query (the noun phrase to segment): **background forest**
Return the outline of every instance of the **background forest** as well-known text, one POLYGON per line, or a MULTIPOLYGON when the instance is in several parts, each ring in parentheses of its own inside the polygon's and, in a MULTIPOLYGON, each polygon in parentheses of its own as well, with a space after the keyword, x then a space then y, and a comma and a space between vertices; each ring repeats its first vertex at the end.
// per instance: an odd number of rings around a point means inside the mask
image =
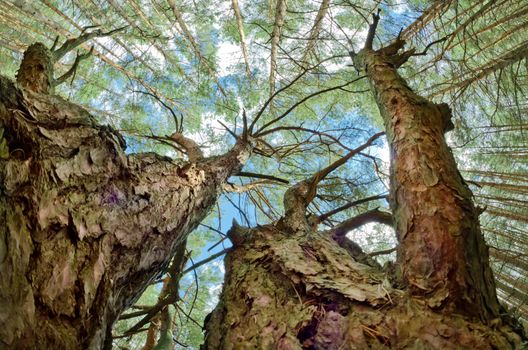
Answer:
MULTIPOLYGON (((381 22, 373 45, 389 42, 399 34, 418 53, 399 69, 414 91, 436 102, 446 102, 452 107, 455 129, 447 135, 462 174, 474 194, 475 203, 482 209, 480 221, 490 252, 499 297, 513 315, 528 323, 528 2, 521 0, 456 1, 394 0, 262 0, 251 1, 161 0, 5 0, 0 1, 0 74, 14 78, 25 48, 36 41, 51 47, 58 36, 62 40, 97 31, 104 33, 120 29, 111 35, 93 38, 65 56, 55 69, 58 78, 77 63, 76 71, 57 87, 57 93, 89 110, 100 122, 114 127, 125 136, 128 153, 151 151, 174 159, 187 156, 165 137, 180 129, 200 145, 206 155, 218 155, 231 147, 244 126, 242 114, 255 121, 259 138, 255 153, 239 176, 232 177, 213 211, 189 237, 187 267, 178 287, 180 300, 170 307, 170 325, 176 348, 198 348, 203 341, 202 326, 204 318, 214 308, 223 278, 222 255, 231 243, 224 237, 234 218, 245 227, 277 221, 283 210, 282 197, 289 184, 297 183, 357 147, 384 128, 366 81, 354 68, 348 51, 358 51, 364 44, 371 15, 381 8, 381 22), (79 62, 75 57, 91 52, 79 62)), ((308 209, 315 215, 337 211, 323 222, 330 228, 347 218, 373 209, 387 210, 389 151, 383 136, 319 184, 318 194, 308 209)), ((147 349, 149 334, 159 331, 161 319, 155 319, 132 334, 124 333, 142 319, 144 311, 157 302, 163 287, 162 275, 114 327, 114 346, 125 349, 147 349)), ((381 264, 395 259, 396 237, 387 225, 370 223, 348 235, 381 264)))

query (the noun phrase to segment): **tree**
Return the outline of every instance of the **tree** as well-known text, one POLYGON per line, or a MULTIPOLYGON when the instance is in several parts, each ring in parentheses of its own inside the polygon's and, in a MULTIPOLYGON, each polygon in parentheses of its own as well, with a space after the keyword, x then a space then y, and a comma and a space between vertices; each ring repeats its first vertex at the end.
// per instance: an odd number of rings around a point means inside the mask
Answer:
MULTIPOLYGON (((265 330, 262 341, 311 346, 350 337, 359 346, 403 343, 419 331, 417 343, 440 347, 455 344, 483 345, 484 333, 498 346, 517 345, 519 329, 498 303, 485 245, 478 228, 478 214, 488 243, 500 299, 518 316, 526 317, 525 205, 524 110, 526 9, 522 1, 476 3, 461 1, 410 2, 288 1, 227 2, 213 6, 207 1, 107 1, 79 0, 72 4, 51 0, 29 2, 8 0, 0 4, 0 54, 4 74, 17 75, 18 85, 2 77, 1 159, 3 234, 0 244, 3 291, 3 342, 13 342, 16 337, 64 342, 60 346, 113 345, 147 349, 185 342, 199 344, 201 315, 211 304, 202 300, 214 294, 214 288, 204 288, 198 274, 208 261, 228 251, 226 284, 221 303, 208 322, 208 347, 231 343, 265 330), (235 246, 194 263, 203 245, 212 250, 215 235, 224 233, 227 205, 239 212, 246 228, 235 226, 229 235, 235 246), (390 176, 390 211, 385 202, 389 176, 380 155, 381 136, 373 137, 384 123, 395 160, 390 176), (361 29, 380 5, 386 15, 377 33, 361 29), (231 43, 240 48, 239 60, 226 67, 224 53, 231 43), (357 243, 346 237, 348 230, 367 224, 368 235, 356 235, 357 243), (349 49, 365 42, 367 46, 352 59, 358 74, 350 67, 349 49), (398 259, 382 268, 378 259, 397 249, 398 259), (404 40, 423 49, 423 55, 401 50, 404 40), (374 51, 375 41, 391 42, 404 22, 396 43, 374 51), (284 308, 272 309, 265 289, 272 285, 275 301, 284 308), (213 116, 228 134, 225 138, 210 126, 213 116), (239 153, 254 153, 243 173, 239 153), (261 177, 257 181, 226 179, 234 174, 261 177), (196 234, 186 240, 187 235, 205 216, 213 210, 196 234), (464 180, 460 176, 447 144, 453 146, 464 180), (393 339, 394 329, 410 331, 409 336, 393 339), (445 138, 442 131, 449 128, 449 113, 456 128, 445 138), (408 125, 408 114, 429 122, 408 125), (25 327, 32 319, 42 321, 43 328, 25 327), (364 246, 365 239, 380 243, 378 248, 364 246), (427 329, 418 324, 424 317, 432 321, 427 329), (474 207, 467 184, 476 192, 474 207), (86 110, 67 102, 66 97, 81 104, 86 110), (221 189, 220 209, 213 208, 221 189), (247 314, 261 316, 242 323, 247 314), (202 173, 201 186, 191 181, 202 173), (389 229, 394 214, 396 235, 389 229), (111 334, 113 321, 123 319, 111 334), (288 181, 298 184, 283 192, 288 181), (15 66, 26 51, 20 70, 15 66), (148 285, 148 294, 135 302, 148 285), (465 332, 452 332, 454 323, 465 332), (12 329, 31 329, 26 335, 12 329), (129 146, 125 154, 122 134, 129 146), (413 64, 402 65, 411 55, 413 64), (173 160, 185 153, 187 160, 173 160)), ((229 241, 223 236, 215 246, 229 241)))
POLYGON ((316 232, 320 218, 311 218, 305 211, 316 195, 318 185, 329 173, 368 146, 372 140, 287 191, 284 196, 285 214, 278 222, 245 231, 236 224, 228 234, 235 246, 226 256, 226 279, 219 304, 208 321, 205 349, 251 348, 320 349, 393 348, 517 348, 521 346, 523 333, 508 323, 496 330, 492 323, 501 322, 501 311, 488 258, 488 249, 479 228, 478 213, 471 200, 471 192, 458 171, 454 158, 445 141, 444 133, 452 129, 451 112, 447 104, 435 104, 416 94, 396 70, 415 54, 415 49, 400 52, 406 42, 399 37, 390 45, 374 50, 373 41, 380 16, 378 11, 373 17, 363 50, 351 54, 356 69, 365 72, 384 122, 391 151, 391 208, 399 244, 396 270, 392 276, 375 265, 370 267, 360 264, 363 253, 359 247, 350 248, 349 241, 339 250, 340 236, 366 222, 373 221, 390 222, 391 215, 375 210, 360 218, 354 217, 326 232, 316 232), (401 290, 385 285, 389 279, 396 280, 401 290))
MULTIPOLYGON (((250 155, 252 147, 247 134, 242 135, 230 151, 221 156, 205 158, 196 144, 177 131, 169 138, 186 151, 190 162, 179 164, 155 154, 124 155, 124 140, 112 128, 99 126, 86 111, 51 93, 53 87, 65 79, 53 80, 53 65, 61 56, 87 39, 92 33, 67 41, 57 50, 50 50, 38 42, 27 49, 17 75, 18 86, 3 77, 1 83, 1 121, 5 148, 2 163, 2 238, 5 242, 2 251, 2 301, 7 320, 2 330, 2 343, 14 348, 55 347, 68 349, 109 347, 112 340, 111 329, 115 320, 127 306, 131 305, 154 278, 164 269, 175 254, 182 259, 187 234, 197 226, 215 202, 219 189, 231 175, 236 174, 250 155)), ((72 69, 79 63, 77 58, 72 69)))

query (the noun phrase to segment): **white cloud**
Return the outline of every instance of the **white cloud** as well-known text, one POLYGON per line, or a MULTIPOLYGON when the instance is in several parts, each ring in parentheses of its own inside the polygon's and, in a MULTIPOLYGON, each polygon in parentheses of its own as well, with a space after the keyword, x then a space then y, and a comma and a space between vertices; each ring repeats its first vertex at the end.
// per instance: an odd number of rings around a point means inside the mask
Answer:
POLYGON ((235 69, 235 67, 242 59, 242 53, 239 45, 238 45, 225 41, 218 46, 217 56, 218 58, 218 70, 220 76, 226 76, 238 72, 238 69, 235 69))

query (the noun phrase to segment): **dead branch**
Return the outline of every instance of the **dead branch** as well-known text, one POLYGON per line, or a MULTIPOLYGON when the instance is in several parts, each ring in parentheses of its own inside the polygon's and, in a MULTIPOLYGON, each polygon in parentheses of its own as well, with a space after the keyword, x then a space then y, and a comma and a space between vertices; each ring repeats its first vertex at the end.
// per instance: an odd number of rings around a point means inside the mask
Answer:
POLYGON ((62 46, 56 50, 52 52, 53 60, 55 63, 59 60, 65 55, 87 41, 97 37, 103 37, 112 35, 127 28, 126 26, 112 30, 108 32, 104 32, 100 29, 96 30, 92 32, 82 34, 76 38, 66 40, 62 46))
POLYGON ((183 275, 195 270, 199 267, 204 265, 210 262, 227 253, 232 248, 227 248, 206 258, 194 264, 186 269, 182 272, 183 275))
POLYGON ((174 303, 179 299, 178 288, 178 282, 183 273, 183 268, 189 255, 185 254, 186 241, 179 244, 179 246, 174 256, 174 258, 167 272, 171 281, 168 285, 166 297, 158 301, 156 305, 153 306, 139 322, 125 332, 123 334, 128 335, 132 334, 140 329, 145 325, 156 315, 167 306, 174 303))
POLYGON ((319 222, 321 222, 334 215, 340 212, 356 206, 365 203, 376 200, 382 199, 386 199, 388 195, 375 195, 377 196, 372 196, 360 199, 360 200, 353 201, 346 204, 330 211, 319 216, 318 218, 319 222))
POLYGON ((376 30, 379 22, 381 9, 378 9, 377 12, 372 14, 373 18, 373 23, 369 25, 369 28, 367 36, 364 47, 366 49, 373 49, 373 42, 375 35, 376 30))
POLYGON ((86 53, 84 54, 80 54, 78 53, 72 66, 67 72, 60 77, 56 79, 54 79, 52 85, 55 87, 63 83, 75 74, 79 64, 81 61, 91 56, 93 52, 94 47, 92 46, 90 50, 86 53))
POLYGON ((343 88, 366 77, 362 76, 343 84, 336 86, 320 90, 305 97, 298 101, 289 108, 279 116, 270 121, 266 123, 255 132, 254 136, 256 137, 260 136, 260 133, 268 127, 284 118, 296 108, 308 100, 324 93, 343 88))
POLYGON ((276 184, 276 182, 271 180, 267 180, 263 179, 265 180, 258 180, 247 184, 239 185, 231 183, 228 182, 222 185, 222 189, 226 192, 244 193, 262 186, 265 185, 269 185, 276 184))
POLYGON ((242 172, 242 171, 238 173, 237 172, 236 176, 247 177, 258 178, 265 179, 285 184, 289 184, 289 181, 284 179, 280 178, 270 175, 261 174, 249 172, 242 172))

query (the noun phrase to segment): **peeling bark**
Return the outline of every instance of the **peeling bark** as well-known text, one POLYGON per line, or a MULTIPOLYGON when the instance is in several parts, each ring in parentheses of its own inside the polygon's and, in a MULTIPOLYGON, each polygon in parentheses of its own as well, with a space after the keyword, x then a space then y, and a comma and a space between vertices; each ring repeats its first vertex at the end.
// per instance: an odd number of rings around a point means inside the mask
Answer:
POLYGON ((224 285, 219 304, 209 317, 206 326, 206 340, 202 349, 371 349, 503 349, 520 348, 521 338, 508 327, 498 324, 493 328, 459 314, 446 315, 433 311, 427 304, 403 291, 392 288, 386 274, 380 270, 357 262, 329 236, 313 231, 305 235, 298 235, 270 225, 249 230, 235 226, 229 233, 235 243, 235 247, 227 253, 225 260, 226 270, 224 285))
POLYGON ((182 163, 154 154, 124 154, 124 139, 116 132, 107 126, 99 126, 85 110, 56 96, 46 94, 47 67, 40 67, 28 52, 18 74, 18 80, 23 89, 0 76, 0 128, 4 130, 0 143, 8 146, 0 162, 0 348, 19 349, 98 349, 111 347, 111 328, 118 315, 135 301, 150 282, 160 274, 174 254, 176 248, 207 214, 228 177, 239 170, 250 154, 249 142, 238 142, 230 152, 220 156, 182 163))
MULTIPOLYGON (((458 171, 456 162, 443 134, 452 129, 450 108, 445 104, 435 104, 414 93, 396 70, 414 53, 413 49, 397 54, 404 44, 399 38, 392 44, 376 51, 367 46, 353 57, 355 67, 366 72, 377 104, 384 121, 391 152, 391 191, 390 200, 399 241, 398 264, 405 282, 414 296, 422 298, 431 308, 441 310, 447 313, 455 312, 478 317, 487 323, 499 317, 499 308, 492 271, 489 265, 488 250, 479 227, 478 212, 472 201, 472 194, 458 171)), ((376 18, 369 32, 375 31, 376 18)))

